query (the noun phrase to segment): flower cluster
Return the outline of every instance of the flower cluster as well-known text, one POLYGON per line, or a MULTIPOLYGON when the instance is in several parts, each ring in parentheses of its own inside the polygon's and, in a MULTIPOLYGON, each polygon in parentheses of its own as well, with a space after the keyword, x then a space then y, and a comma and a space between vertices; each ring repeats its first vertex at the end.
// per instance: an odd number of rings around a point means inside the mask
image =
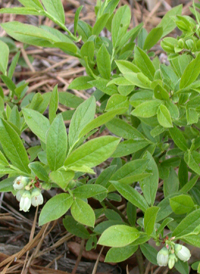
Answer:
POLYGON ((15 190, 17 190, 16 197, 16 198, 20 203, 20 210, 26 212, 30 210, 31 205, 36 206, 43 204, 43 198, 40 187, 39 189, 37 186, 36 188, 32 181, 30 183, 30 179, 26 177, 22 176, 20 176, 16 178, 13 184, 14 191, 15 190))
POLYGON ((159 266, 167 266, 168 264, 169 269, 172 269, 175 264, 178 260, 179 259, 184 262, 188 261, 190 259, 191 255, 191 254, 188 248, 182 245, 173 243, 171 241, 171 244, 169 246, 168 244, 159 251, 157 255, 157 262, 159 266))

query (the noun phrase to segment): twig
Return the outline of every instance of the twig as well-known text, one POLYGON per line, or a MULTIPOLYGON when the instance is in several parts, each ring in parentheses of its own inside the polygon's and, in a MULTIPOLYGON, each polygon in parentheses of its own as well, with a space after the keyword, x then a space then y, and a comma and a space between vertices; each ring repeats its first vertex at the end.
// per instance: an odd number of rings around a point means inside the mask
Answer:
POLYGON ((82 239, 81 243, 80 250, 76 263, 73 270, 71 274, 76 274, 76 271, 77 269, 82 256, 83 248, 84 250, 85 239, 82 239))
POLYGON ((92 273, 92 274, 96 274, 97 269, 100 257, 104 248, 104 246, 102 246, 102 247, 99 254, 94 266, 92 273))

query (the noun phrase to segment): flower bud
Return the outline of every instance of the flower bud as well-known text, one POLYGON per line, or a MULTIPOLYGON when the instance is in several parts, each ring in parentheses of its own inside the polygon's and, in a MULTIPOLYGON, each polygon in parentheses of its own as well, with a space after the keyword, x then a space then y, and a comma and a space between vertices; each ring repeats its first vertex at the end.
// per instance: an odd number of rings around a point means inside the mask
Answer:
POLYGON ((31 205, 31 195, 29 191, 24 191, 20 200, 20 211, 24 211, 25 212, 29 211, 29 209, 31 205))
POLYGON ((159 266, 167 266, 168 262, 169 254, 168 249, 165 247, 164 247, 158 252, 157 257, 157 262, 159 266))
POLYGON ((190 250, 186 247, 182 245, 178 244, 175 244, 175 253, 177 257, 181 260, 185 262, 189 260, 191 256, 190 250))
POLYGON ((19 176, 14 180, 13 187, 16 191, 17 190, 23 189, 27 184, 29 180, 29 178, 27 177, 21 176, 19 176))
POLYGON ((188 49, 193 50, 194 46, 194 41, 191 39, 189 39, 185 42, 188 49))
POLYGON ((41 190, 37 188, 36 188, 32 191, 31 198, 31 204, 36 207, 39 205, 43 204, 43 197, 41 193, 41 190))
POLYGON ((172 269, 174 266, 177 260, 177 256, 176 258, 175 254, 170 254, 169 257, 168 261, 168 265, 169 269, 172 269))

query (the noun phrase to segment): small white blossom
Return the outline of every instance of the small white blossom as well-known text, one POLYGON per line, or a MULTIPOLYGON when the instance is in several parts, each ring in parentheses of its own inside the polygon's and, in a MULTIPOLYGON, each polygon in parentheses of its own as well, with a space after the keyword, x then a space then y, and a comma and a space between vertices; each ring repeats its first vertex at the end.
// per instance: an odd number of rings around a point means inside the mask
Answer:
POLYGON ((24 191, 23 190, 19 190, 16 194, 16 198, 18 202, 19 201, 20 202, 22 195, 24 191))
POLYGON ((169 254, 168 249, 165 247, 164 247, 158 252, 157 257, 157 262, 159 266, 167 266, 168 262, 169 254))
POLYGON ((29 211, 29 210, 31 206, 31 195, 29 191, 24 191, 20 200, 20 211, 24 211, 25 212, 29 211))
POLYGON ((19 176, 14 180, 13 187, 15 190, 19 190, 24 189, 24 188, 27 184, 29 180, 29 178, 27 177, 21 176, 19 176))
POLYGON ((172 269, 174 266, 177 260, 177 256, 176 258, 175 254, 170 254, 169 257, 168 261, 168 265, 169 269, 172 269))
POLYGON ((186 247, 182 245, 178 244, 175 244, 175 253, 177 257, 181 260, 185 262, 189 260, 191 256, 190 250, 186 247))
POLYGON ((43 197, 40 189, 36 188, 32 191, 31 200, 31 204, 36 207, 39 205, 43 204, 43 197))

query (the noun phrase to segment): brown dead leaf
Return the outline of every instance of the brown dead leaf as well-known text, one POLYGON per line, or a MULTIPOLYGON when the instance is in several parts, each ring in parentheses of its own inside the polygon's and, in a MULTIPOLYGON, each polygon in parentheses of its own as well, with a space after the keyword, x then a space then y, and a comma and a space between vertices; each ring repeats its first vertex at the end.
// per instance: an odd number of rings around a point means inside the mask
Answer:
MULTIPOLYGON (((78 257, 80 250, 80 244, 79 244, 75 242, 68 242, 67 245, 69 249, 69 251, 73 253, 74 255, 78 257)), ((87 251, 84 249, 82 253, 82 257, 83 257, 90 260, 97 260, 98 256, 98 255, 99 254, 94 251, 87 251)), ((103 255, 101 255, 99 259, 100 262, 104 262, 105 256, 103 255)))

